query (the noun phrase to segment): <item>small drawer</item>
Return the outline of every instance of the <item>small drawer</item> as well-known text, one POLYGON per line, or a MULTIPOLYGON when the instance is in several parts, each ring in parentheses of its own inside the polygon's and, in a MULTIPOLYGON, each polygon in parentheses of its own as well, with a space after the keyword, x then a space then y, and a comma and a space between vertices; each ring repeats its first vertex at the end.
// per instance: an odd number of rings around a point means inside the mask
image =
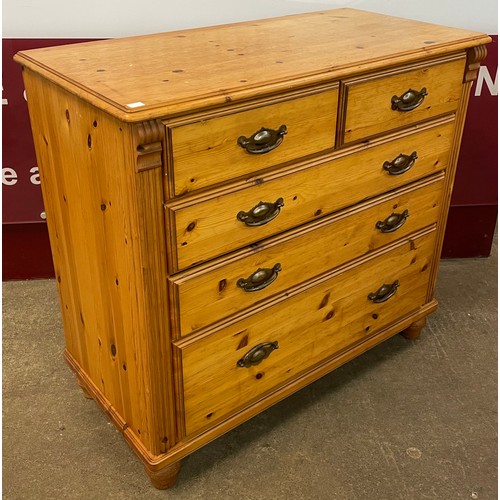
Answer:
POLYGON ((427 64, 410 70, 387 73, 345 81, 346 106, 343 142, 349 143, 380 134, 441 115, 454 112, 457 108, 461 96, 465 59, 461 56, 448 62, 438 62, 431 65, 427 64))
POLYGON ((334 86, 328 90, 296 98, 278 101, 274 104, 259 103, 259 107, 236 112, 229 109, 227 114, 221 115, 198 117, 190 122, 170 122, 166 123, 172 151, 169 160, 168 174, 169 190, 172 195, 176 196, 242 176, 273 166, 333 148, 335 141, 336 120, 338 104, 338 87, 334 86))
POLYGON ((441 205, 444 174, 440 173, 435 177, 377 198, 336 214, 324 218, 305 227, 268 241, 257 249, 247 248, 229 258, 223 258, 204 267, 170 278, 169 285, 177 316, 178 331, 184 336, 234 314, 247 312, 268 299, 310 279, 329 271, 333 268, 408 235, 437 221, 441 205))
POLYGON ((167 203, 167 211, 171 251, 168 255, 170 273, 185 269, 296 226, 311 221, 347 206, 388 191, 446 168, 454 129, 454 121, 452 117, 438 126, 423 128, 417 133, 411 133, 399 138, 390 138, 360 146, 357 153, 345 155, 329 161, 317 162, 313 166, 309 163, 285 175, 277 173, 260 179, 257 185, 238 190, 230 190, 167 203))
POLYGON ((316 365, 365 340, 399 318, 409 314, 425 304, 436 232, 431 231, 410 241, 406 240, 389 251, 369 260, 340 269, 335 276, 264 311, 230 325, 202 339, 185 340, 176 344, 175 354, 181 358, 183 397, 186 435, 191 435, 249 405, 254 401, 308 371, 316 365))

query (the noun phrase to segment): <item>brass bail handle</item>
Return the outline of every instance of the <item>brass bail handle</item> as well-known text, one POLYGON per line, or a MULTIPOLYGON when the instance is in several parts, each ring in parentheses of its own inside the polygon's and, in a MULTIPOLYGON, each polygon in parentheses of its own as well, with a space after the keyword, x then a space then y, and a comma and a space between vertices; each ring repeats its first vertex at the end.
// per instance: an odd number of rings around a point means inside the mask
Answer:
POLYGON ((238 212, 236 218, 246 225, 251 227, 264 225, 271 221, 279 215, 281 209, 284 205, 284 200, 280 197, 274 203, 261 201, 255 206, 247 212, 243 211, 238 212))
POLYGON ((395 158, 391 161, 385 161, 382 167, 388 174, 393 175, 400 175, 410 170, 414 166, 416 161, 418 158, 417 152, 413 151, 410 155, 408 155, 401 153, 395 158))
POLYGON ((255 346, 249 351, 239 360, 237 362, 237 366, 242 367, 248 368, 252 366, 256 366, 269 356, 274 350, 279 349, 278 341, 271 342, 267 342, 261 343, 255 346))
POLYGON ((409 212, 406 208, 402 213, 393 213, 387 217, 384 221, 378 221, 376 224, 376 228, 380 230, 383 233, 390 233, 395 231, 403 226, 409 216, 409 212))
POLYGON ((242 278, 238 279, 237 286, 242 289, 246 292, 252 292, 262 290, 268 286, 272 283, 277 279, 278 275, 282 268, 280 263, 277 263, 271 268, 258 269, 246 279, 242 278))
POLYGON ((373 292, 368 295, 368 299, 375 303, 382 303, 394 296, 399 286, 399 280, 397 280, 391 284, 384 284, 375 292, 373 292))
POLYGON ((248 138, 244 136, 240 136, 237 141, 237 144, 243 148, 248 154, 262 154, 270 152, 279 146, 283 141, 284 137, 287 133, 287 129, 286 125, 282 125, 276 130, 264 127, 263 127, 253 134, 248 138))
POLYGON ((391 98, 391 106, 392 110, 396 110, 406 112, 413 110, 419 107, 423 102, 425 98, 428 94, 427 90, 424 86, 419 92, 410 88, 399 97, 395 95, 391 98))

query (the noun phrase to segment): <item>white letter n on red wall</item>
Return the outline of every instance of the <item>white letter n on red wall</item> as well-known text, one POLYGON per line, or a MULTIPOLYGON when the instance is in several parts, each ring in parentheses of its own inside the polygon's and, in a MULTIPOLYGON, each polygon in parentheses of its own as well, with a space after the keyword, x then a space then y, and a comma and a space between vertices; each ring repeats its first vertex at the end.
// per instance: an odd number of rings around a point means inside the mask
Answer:
POLYGON ((488 68, 485 66, 480 66, 479 73, 477 79, 475 91, 475 96, 480 96, 483 88, 483 83, 485 83, 491 95, 496 96, 498 93, 498 71, 496 71, 495 80, 493 81, 489 72, 488 68))

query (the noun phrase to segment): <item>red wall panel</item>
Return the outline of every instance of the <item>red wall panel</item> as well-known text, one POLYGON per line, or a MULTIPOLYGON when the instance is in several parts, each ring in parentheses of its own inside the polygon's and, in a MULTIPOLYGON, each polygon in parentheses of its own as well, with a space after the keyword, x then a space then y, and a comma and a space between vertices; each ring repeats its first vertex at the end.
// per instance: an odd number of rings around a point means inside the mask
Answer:
POLYGON ((16 223, 39 222, 44 219, 39 215, 44 211, 40 187, 40 183, 32 138, 28 112, 24 91, 21 67, 13 61, 13 56, 20 50, 73 43, 85 40, 45 39, 41 40, 25 39, 3 39, 2 44, 2 118, 3 122, 2 137, 3 156, 2 199, 3 223, 16 223))
MULTIPOLYGON (((2 96, 3 128, 3 175, 2 179, 3 233, 3 279, 23 279, 47 277, 53 275, 46 225, 43 221, 43 206, 27 108, 20 67, 11 59, 19 50, 87 41, 82 39, 3 39, 2 44, 3 89, 2 96)), ((488 56, 481 66, 478 80, 474 82, 459 160, 457 175, 442 256, 451 257, 489 256, 497 215, 497 46, 498 38, 495 34, 488 50, 488 56)))

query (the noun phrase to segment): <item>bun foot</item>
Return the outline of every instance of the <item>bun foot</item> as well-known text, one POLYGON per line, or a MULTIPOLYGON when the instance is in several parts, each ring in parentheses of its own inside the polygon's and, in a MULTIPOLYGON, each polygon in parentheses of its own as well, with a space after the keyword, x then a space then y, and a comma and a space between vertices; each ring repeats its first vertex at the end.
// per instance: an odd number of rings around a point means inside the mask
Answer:
POLYGON ((419 337, 422 330, 426 324, 428 318, 423 318, 418 320, 411 324, 408 328, 401 332, 402 336, 409 340, 415 340, 419 337))
POLYGON ((147 465, 145 465, 145 470, 149 477, 153 486, 158 489, 162 490, 167 489, 175 485, 181 466, 181 462, 179 461, 163 468, 157 470, 153 470, 149 469, 147 465))

